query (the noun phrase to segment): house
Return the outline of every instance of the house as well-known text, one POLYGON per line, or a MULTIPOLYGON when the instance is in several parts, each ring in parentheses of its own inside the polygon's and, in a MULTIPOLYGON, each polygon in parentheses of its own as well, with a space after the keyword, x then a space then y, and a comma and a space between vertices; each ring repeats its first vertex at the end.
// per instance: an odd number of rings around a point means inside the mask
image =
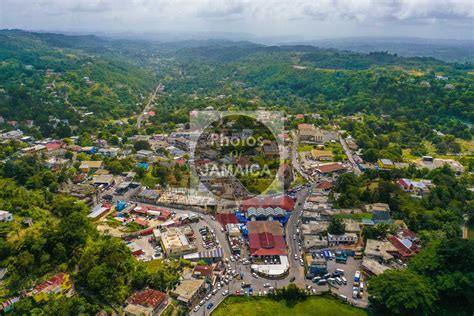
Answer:
POLYGON ((192 306, 199 298, 205 291, 205 287, 206 283, 204 279, 193 279, 191 280, 184 280, 179 284, 177 288, 170 293, 170 295, 174 296, 178 301, 186 306, 192 306))
POLYGON ((279 150, 278 145, 274 142, 265 142, 263 146, 263 154, 267 157, 274 158, 278 158, 280 153, 279 150))
POLYGON ((380 169, 395 169, 395 165, 392 160, 388 159, 379 159, 377 162, 378 165, 380 169))
POLYGON ((97 153, 97 148, 92 146, 88 146, 84 147, 80 147, 82 148, 78 151, 84 153, 88 155, 92 155, 96 153, 97 153))
POLYGON ((286 243, 284 238, 284 234, 282 224, 277 221, 252 221, 247 223, 248 233, 249 237, 250 255, 259 257, 266 256, 281 256, 287 254, 286 243))
POLYGON ((5 222, 9 222, 13 220, 13 216, 12 213, 2 210, 0 210, 0 221, 5 222))
POLYGON ((426 180, 416 181, 404 178, 400 178, 402 179, 399 179, 398 183, 405 191, 410 192, 416 195, 421 196, 428 192, 433 185, 430 180, 426 180))
POLYGON ((386 224, 390 224, 394 221, 391 219, 390 212, 391 211, 383 210, 376 210, 372 212, 372 220, 374 223, 375 224, 385 223, 386 224))
POLYGON ((147 288, 141 291, 133 293, 126 301, 127 305, 124 309, 124 315, 129 316, 150 316, 159 315, 162 308, 167 305, 167 296, 165 293, 155 290, 147 288))
POLYGON ((102 168, 103 164, 103 162, 101 161, 82 161, 79 167, 79 168, 82 172, 87 173, 91 171, 94 171, 102 168))
POLYGON ((150 150, 138 150, 136 154, 136 159, 141 160, 146 159, 150 160, 149 159, 153 158, 154 154, 154 152, 150 150))
POLYGON ((121 149, 117 148, 113 147, 115 148, 100 148, 97 153, 103 156, 108 157, 114 158, 112 157, 117 157, 120 150, 121 149))
POLYGON ((216 280, 216 274, 214 273, 215 267, 215 265, 203 266, 205 265, 196 265, 193 270, 193 277, 198 278, 198 279, 202 278, 206 279, 209 283, 214 284, 216 280))
POLYGON ((322 192, 329 193, 332 187, 332 182, 325 180, 321 182, 316 186, 316 189, 322 192))
POLYGON ((72 282, 71 282, 68 274, 62 272, 57 274, 51 278, 41 283, 34 287, 30 294, 36 302, 48 301, 51 296, 60 297, 71 289, 72 289, 72 282))

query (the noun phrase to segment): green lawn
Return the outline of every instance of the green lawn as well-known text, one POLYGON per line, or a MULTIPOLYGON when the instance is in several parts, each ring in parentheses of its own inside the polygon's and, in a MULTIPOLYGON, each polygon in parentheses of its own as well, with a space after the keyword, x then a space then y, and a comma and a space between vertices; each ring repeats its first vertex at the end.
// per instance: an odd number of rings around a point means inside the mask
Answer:
POLYGON ((369 315, 365 310, 350 306, 330 297, 309 297, 304 301, 294 304, 287 304, 286 300, 277 301, 267 298, 245 297, 229 296, 212 314, 212 316, 245 315, 246 316, 263 316, 292 315, 290 316, 303 315, 348 316, 369 315))

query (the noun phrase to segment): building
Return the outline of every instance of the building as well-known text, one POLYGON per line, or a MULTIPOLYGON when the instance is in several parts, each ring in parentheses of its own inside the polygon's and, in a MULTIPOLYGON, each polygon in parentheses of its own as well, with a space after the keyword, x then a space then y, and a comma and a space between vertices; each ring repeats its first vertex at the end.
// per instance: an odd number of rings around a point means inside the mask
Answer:
POLYGON ((136 154, 136 159, 139 160, 147 159, 149 160, 153 158, 154 156, 154 152, 149 150, 138 150, 136 154))
POLYGON ((195 245, 190 243, 188 239, 181 229, 174 227, 172 227, 161 233, 161 243, 164 251, 168 257, 181 257, 182 255, 196 251, 197 249, 195 245))
POLYGON ((365 255, 362 260, 361 266, 363 271, 369 276, 377 276, 381 274, 385 271, 391 268, 387 266, 374 259, 368 258, 365 255))
POLYGON ((99 218, 103 217, 112 207, 113 206, 107 203, 102 203, 104 204, 99 204, 94 207, 89 214, 88 217, 94 220, 101 219, 99 218))
POLYGON ((341 244, 354 244, 358 242, 358 235, 354 233, 345 233, 342 235, 333 235, 328 233, 328 242, 330 246, 341 244))
POLYGON ((311 151, 311 157, 313 160, 324 161, 332 161, 333 159, 333 154, 331 151, 325 150, 320 150, 314 149, 312 150, 311 151))
POLYGON ((396 236, 392 236, 388 239, 397 250, 397 255, 399 258, 406 259, 417 254, 419 251, 419 247, 418 245, 408 238, 399 238, 396 236))
POLYGON ((247 223, 250 251, 251 256, 279 256, 286 255, 287 252, 283 229, 281 223, 274 221, 253 221, 247 223))
POLYGON ((409 179, 403 178, 398 181, 398 183, 405 191, 410 192, 416 195, 421 196, 428 192, 433 185, 430 180, 425 180, 417 181, 409 179))
POLYGON ((395 164, 389 159, 379 159, 377 162, 378 165, 380 169, 395 169, 395 164))
POLYGON ((13 220, 13 216, 12 213, 2 210, 0 210, 0 221, 5 222, 9 222, 13 220))
POLYGON ((205 293, 205 285, 206 283, 204 279, 194 279, 190 280, 184 280, 179 284, 177 288, 170 293, 170 295, 174 296, 178 301, 186 306, 191 306, 198 300, 201 295, 205 293))
POLYGON ((332 174, 345 172, 347 168, 341 163, 339 162, 335 162, 337 163, 331 163, 319 165, 313 168, 317 173, 323 176, 328 176, 332 174))
POLYGON ((263 144, 263 154, 267 157, 274 158, 278 158, 280 154, 278 146, 275 142, 267 142, 263 144))
POLYGON ((245 212, 250 208, 267 208, 269 207, 274 208, 278 207, 286 211, 293 211, 295 203, 289 196, 284 195, 276 196, 255 197, 247 199, 242 202, 242 208, 245 212))
POLYGON ((394 256, 397 252, 397 248, 393 246, 393 244, 387 241, 381 241, 377 240, 367 239, 364 253, 367 258, 373 259, 380 262, 385 263, 391 262, 393 260, 394 256))
POLYGON ((36 302, 48 301, 51 296, 59 297, 63 295, 67 292, 72 289, 72 283, 69 278, 68 274, 62 272, 57 274, 51 278, 35 286, 31 292, 31 294, 36 302))
POLYGON ((214 270, 215 266, 213 265, 206 266, 202 265, 196 265, 194 268, 192 273, 194 278, 201 279, 201 278, 205 279, 212 284, 214 284, 216 277, 215 273, 214 275, 214 270))
POLYGON ((213 263, 217 262, 222 261, 222 260, 224 256, 224 252, 222 248, 218 247, 214 249, 197 252, 183 255, 183 259, 194 261, 204 260, 208 263, 213 263))
POLYGON ((19 151, 24 155, 37 155, 48 152, 47 151, 47 147, 46 146, 41 144, 39 144, 29 147, 23 148, 19 151))
POLYGON ((119 148, 100 148, 98 151, 99 154, 105 156, 105 157, 109 157, 114 158, 112 157, 117 157, 120 150, 119 148))
POLYGON ((83 172, 88 173, 88 172, 97 170, 102 168, 103 164, 103 162, 101 161, 82 161, 79 167, 79 169, 83 172))
POLYGON ((356 221, 351 219, 343 219, 343 220, 345 227, 345 231, 348 233, 352 233, 359 234, 360 232, 361 231, 359 222, 356 221))
POLYGON ((160 196, 160 195, 158 192, 158 191, 151 189, 146 189, 137 194, 137 200, 140 202, 152 204, 156 204, 160 196))
POLYGON ((148 288, 138 292, 132 294, 126 301, 127 305, 124 309, 124 315, 129 316, 150 316, 159 315, 160 311, 163 307, 167 305, 167 295, 162 292, 148 288))

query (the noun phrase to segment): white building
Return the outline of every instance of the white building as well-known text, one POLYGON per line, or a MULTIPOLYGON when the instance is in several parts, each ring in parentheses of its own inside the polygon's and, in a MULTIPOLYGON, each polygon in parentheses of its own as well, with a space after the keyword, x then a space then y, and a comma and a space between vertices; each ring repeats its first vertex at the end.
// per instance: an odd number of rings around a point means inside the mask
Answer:
POLYGON ((13 215, 9 212, 1 210, 0 211, 0 221, 5 221, 9 222, 13 220, 13 215))

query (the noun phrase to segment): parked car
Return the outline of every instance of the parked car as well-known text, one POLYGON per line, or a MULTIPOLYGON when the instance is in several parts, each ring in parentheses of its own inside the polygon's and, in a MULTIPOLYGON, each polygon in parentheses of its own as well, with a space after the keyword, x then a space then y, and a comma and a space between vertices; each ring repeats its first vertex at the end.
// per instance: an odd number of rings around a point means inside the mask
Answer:
POLYGON ((209 303, 207 306, 207 308, 208 310, 212 308, 214 305, 213 303, 209 303))
POLYGON ((193 312, 197 312, 200 308, 200 305, 196 305, 193 310, 195 311, 193 312))
POLYGON ((229 290, 224 290, 226 291, 222 292, 222 295, 225 296, 229 293, 229 290))

